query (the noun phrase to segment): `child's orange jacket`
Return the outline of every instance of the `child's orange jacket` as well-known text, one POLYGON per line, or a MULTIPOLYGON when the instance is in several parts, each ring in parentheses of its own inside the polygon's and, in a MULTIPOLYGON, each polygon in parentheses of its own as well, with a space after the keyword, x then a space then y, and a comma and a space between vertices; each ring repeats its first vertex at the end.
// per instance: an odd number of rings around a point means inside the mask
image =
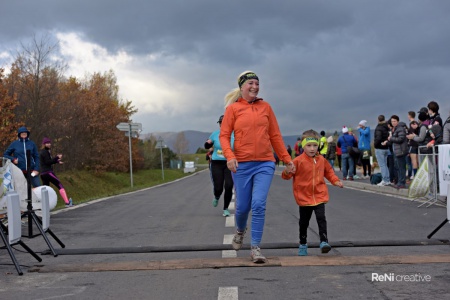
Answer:
POLYGON ((283 170, 282 174, 282 178, 288 180, 293 177, 293 191, 296 202, 300 206, 313 206, 328 202, 329 198, 328 190, 325 182, 325 178, 334 185, 340 181, 330 164, 321 154, 314 157, 309 157, 305 152, 293 160, 296 170, 295 174, 286 174, 283 170))

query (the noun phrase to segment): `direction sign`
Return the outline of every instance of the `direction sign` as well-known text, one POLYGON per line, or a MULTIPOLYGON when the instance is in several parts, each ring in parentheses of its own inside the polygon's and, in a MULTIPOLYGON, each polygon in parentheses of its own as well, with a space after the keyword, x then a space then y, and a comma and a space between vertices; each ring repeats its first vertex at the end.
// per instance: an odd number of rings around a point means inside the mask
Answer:
POLYGON ((137 132, 142 131, 142 124, 140 123, 120 123, 115 127, 121 131, 135 131, 137 132))

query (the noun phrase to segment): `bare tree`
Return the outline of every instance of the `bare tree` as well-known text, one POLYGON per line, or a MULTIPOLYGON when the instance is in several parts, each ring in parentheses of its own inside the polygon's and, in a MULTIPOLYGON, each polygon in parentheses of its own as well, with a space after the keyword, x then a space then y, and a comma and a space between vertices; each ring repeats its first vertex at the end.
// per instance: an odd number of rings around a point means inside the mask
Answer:
POLYGON ((17 116, 29 127, 33 129, 33 137, 42 138, 48 126, 45 122, 57 113, 54 108, 59 94, 58 84, 61 82, 66 65, 55 57, 58 50, 58 42, 53 42, 49 36, 44 36, 40 38, 34 37, 29 45, 21 44, 21 49, 17 54, 14 62, 12 66, 12 76, 10 76, 10 95, 16 94, 20 104, 17 108, 17 116))
POLYGON ((186 139, 184 132, 179 132, 177 135, 177 136, 174 147, 175 149, 175 151, 181 160, 181 155, 187 153, 189 148, 189 143, 186 139))

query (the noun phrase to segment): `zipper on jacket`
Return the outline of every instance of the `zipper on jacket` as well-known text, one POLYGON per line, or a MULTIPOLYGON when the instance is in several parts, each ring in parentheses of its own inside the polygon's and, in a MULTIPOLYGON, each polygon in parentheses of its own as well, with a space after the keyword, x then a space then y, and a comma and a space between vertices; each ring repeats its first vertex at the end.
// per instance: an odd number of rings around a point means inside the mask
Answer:
POLYGON ((312 194, 314 202, 316 205, 315 192, 315 186, 316 170, 316 162, 317 164, 315 157, 313 157, 314 164, 313 165, 313 181, 312 188, 313 192, 312 194))
POLYGON ((27 157, 26 148, 25 139, 23 139, 24 154, 25 160, 25 168, 26 166, 25 170, 28 170, 27 161, 27 157))

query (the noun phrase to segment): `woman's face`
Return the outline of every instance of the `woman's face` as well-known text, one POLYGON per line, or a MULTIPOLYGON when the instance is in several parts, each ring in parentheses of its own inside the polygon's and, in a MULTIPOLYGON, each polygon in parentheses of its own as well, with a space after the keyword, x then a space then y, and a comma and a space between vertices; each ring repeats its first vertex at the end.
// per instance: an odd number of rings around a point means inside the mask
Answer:
POLYGON ((414 130, 415 129, 418 127, 418 124, 414 123, 412 123, 411 126, 414 130))
POLYGON ((257 97, 259 90, 259 81, 255 79, 251 79, 249 80, 248 80, 242 85, 241 90, 242 98, 243 98, 248 101, 252 101, 253 100, 257 97))
POLYGON ((393 127, 396 127, 398 125, 398 121, 396 119, 392 118, 391 121, 393 127))

